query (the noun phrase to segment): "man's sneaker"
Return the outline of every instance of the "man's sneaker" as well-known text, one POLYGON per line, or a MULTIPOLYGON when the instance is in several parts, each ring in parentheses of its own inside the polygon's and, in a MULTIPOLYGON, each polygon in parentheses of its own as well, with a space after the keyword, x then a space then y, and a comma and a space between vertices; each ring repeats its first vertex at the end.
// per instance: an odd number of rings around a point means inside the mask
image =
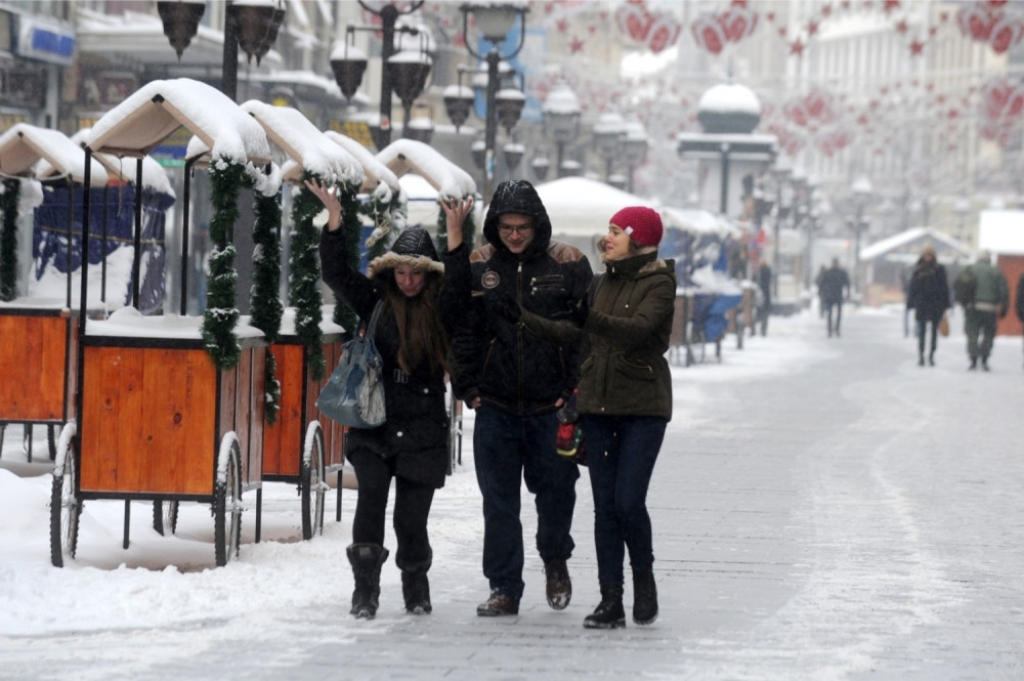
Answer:
POLYGON ((549 606, 556 610, 563 610, 569 605, 572 594, 572 585, 565 560, 553 560, 545 563, 546 585, 546 595, 549 606))
POLYGON ((488 600, 477 607, 477 615, 483 617, 492 617, 518 615, 519 601, 505 594, 498 591, 492 591, 488 600))

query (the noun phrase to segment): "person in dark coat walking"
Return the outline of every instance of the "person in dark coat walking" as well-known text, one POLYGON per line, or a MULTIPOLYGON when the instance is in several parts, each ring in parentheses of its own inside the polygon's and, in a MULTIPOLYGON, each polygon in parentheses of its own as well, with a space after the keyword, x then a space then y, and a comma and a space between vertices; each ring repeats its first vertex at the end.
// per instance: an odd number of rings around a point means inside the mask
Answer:
POLYGON ((772 298, 771 296, 772 280, 772 270, 765 259, 761 258, 757 269, 754 275, 754 280, 760 291, 760 297, 756 312, 761 336, 766 336, 768 321, 770 315, 772 298))
POLYGON ((828 323, 827 329, 829 338, 834 334, 839 337, 844 294, 849 295, 850 281, 846 270, 839 266, 839 258, 833 258, 831 267, 818 275, 816 282, 822 303, 826 311, 828 323), (833 309, 835 309, 835 319, 833 325, 833 309))
POLYGON ((659 213, 651 208, 631 205, 613 215, 601 247, 607 272, 595 278, 590 288, 588 309, 581 315, 582 329, 571 321, 550 321, 522 310, 523 323, 529 331, 570 347, 579 345, 582 337, 587 356, 582 365, 577 404, 588 453, 588 464, 595 509, 595 538, 601 600, 594 612, 583 620, 586 628, 616 628, 625 627, 623 561, 628 550, 633 579, 633 621, 641 626, 655 622, 658 612, 651 520, 645 503, 655 465, 672 412, 672 381, 667 359, 676 292, 675 263, 658 258, 657 249, 664 230, 659 213))
POLYGON ((930 324, 930 348, 928 356, 928 364, 934 367, 934 356, 937 346, 938 327, 947 310, 952 306, 945 268, 937 260, 933 246, 926 246, 914 267, 910 277, 906 306, 907 310, 914 309, 918 328, 919 365, 924 367, 925 361, 924 355, 927 332, 930 324))
MULTIPOLYGON (((524 332, 519 322, 520 306, 546 318, 564 318, 577 313, 593 274, 588 260, 577 248, 551 240, 552 226, 545 208, 534 187, 524 180, 500 182, 491 200, 482 229, 486 243, 459 265, 469 267, 471 292, 467 323, 452 340, 456 363, 456 394, 475 410, 474 455, 478 483, 482 493, 485 531, 483 569, 491 590, 489 598, 477 607, 478 616, 517 615, 523 592, 524 543, 520 515, 522 481, 534 495, 538 517, 537 548, 545 567, 547 603, 557 611, 566 608, 573 593, 567 563, 574 548, 571 530, 579 472, 575 461, 557 454, 555 443, 558 427, 557 410, 573 395, 578 377, 578 351, 559 347, 524 332)), ((451 206, 445 206, 449 231, 461 221, 451 206)), ((448 259, 445 266, 455 267, 454 259, 448 259)))
POLYGON ((346 547, 355 582, 350 614, 372 620, 378 608, 380 571, 390 552, 384 545, 386 509, 392 480, 395 486, 393 525, 397 542, 396 564, 402 572, 402 587, 407 613, 426 614, 432 611, 427 574, 434 559, 426 526, 435 490, 444 486, 448 467, 448 417, 445 404, 445 376, 450 367, 450 335, 457 318, 454 288, 445 285, 444 270, 427 231, 415 227, 402 231, 388 252, 368 263, 366 276, 350 267, 340 224, 341 207, 334 193, 318 183, 306 182, 306 186, 324 203, 328 212, 327 228, 321 233, 320 254, 324 282, 366 323, 380 300, 384 304, 373 341, 382 355, 386 422, 373 429, 349 428, 345 454, 355 470, 359 488, 350 546, 346 547))

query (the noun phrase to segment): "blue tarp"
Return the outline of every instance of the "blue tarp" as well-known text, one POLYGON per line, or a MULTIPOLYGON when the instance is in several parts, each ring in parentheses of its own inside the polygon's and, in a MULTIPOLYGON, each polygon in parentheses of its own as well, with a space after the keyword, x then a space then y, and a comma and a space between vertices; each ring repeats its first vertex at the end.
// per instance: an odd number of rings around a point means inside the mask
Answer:
MULTIPOLYGON (((70 189, 72 203, 70 217, 68 206, 69 188, 58 185, 47 187, 42 205, 35 209, 33 229, 33 248, 36 281, 40 279, 51 263, 60 273, 68 273, 68 219, 72 222, 70 253, 71 271, 80 271, 82 264, 82 230, 84 189, 78 185, 70 189)), ((135 191, 133 184, 90 189, 90 242, 88 260, 90 266, 98 266, 105 257, 120 248, 132 248, 134 240, 135 191), (103 238, 105 224, 107 236, 105 244, 103 238)), ((144 278, 140 286, 140 299, 138 307, 144 314, 159 310, 164 303, 165 283, 165 251, 166 211, 175 201, 171 196, 146 189, 143 193, 141 246, 144 278)), ((125 304, 131 304, 131 282, 127 281, 123 292, 108 291, 108 296, 124 296, 125 304)))

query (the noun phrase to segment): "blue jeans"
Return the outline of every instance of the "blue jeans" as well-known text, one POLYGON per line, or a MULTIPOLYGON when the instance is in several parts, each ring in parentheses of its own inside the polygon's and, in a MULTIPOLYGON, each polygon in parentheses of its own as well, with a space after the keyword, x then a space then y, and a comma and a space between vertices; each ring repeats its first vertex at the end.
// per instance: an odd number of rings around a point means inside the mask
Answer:
POLYGON ((629 552, 631 566, 634 572, 650 571, 654 562, 651 521, 646 506, 646 495, 667 426, 667 419, 657 417, 582 415, 582 422, 587 451, 587 459, 595 509, 595 539, 599 579, 601 586, 622 586, 624 581, 623 564, 626 547, 629 552))
POLYGON ((485 527, 483 569, 491 588, 517 600, 521 599, 523 591, 524 542, 520 517, 522 480, 534 495, 538 518, 536 542, 540 556, 545 563, 552 560, 568 560, 575 545, 570 533, 576 497, 575 482, 579 477, 578 464, 557 454, 555 447, 558 422, 554 412, 533 416, 517 416, 484 405, 477 409, 474 431, 474 457, 477 479, 482 494, 485 527))

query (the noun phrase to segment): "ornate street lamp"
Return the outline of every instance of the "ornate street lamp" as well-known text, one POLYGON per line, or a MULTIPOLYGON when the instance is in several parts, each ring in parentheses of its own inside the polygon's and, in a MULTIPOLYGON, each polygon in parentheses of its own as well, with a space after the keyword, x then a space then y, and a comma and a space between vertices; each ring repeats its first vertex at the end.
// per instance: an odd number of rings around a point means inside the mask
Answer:
POLYGON ((509 3, 467 3, 460 7, 463 14, 463 37, 467 49, 474 58, 487 61, 486 117, 484 159, 484 200, 489 201, 492 193, 495 173, 495 164, 494 160, 497 131, 497 103, 496 98, 499 79, 499 62, 503 59, 511 59, 517 55, 524 45, 525 35, 525 15, 528 10, 525 6, 509 3), (468 35, 469 19, 470 13, 474 17, 477 28, 491 45, 491 49, 485 56, 478 53, 473 47, 468 35), (520 28, 517 45, 511 54, 503 55, 499 47, 515 24, 517 17, 520 22, 520 28))
POLYGON ((548 174, 550 166, 550 161, 545 157, 536 157, 531 163, 531 168, 536 179, 541 182, 545 180, 548 174))
MULTIPOLYGON (((381 149, 391 142, 391 110, 393 89, 399 96, 405 108, 407 98, 409 107, 405 109, 406 121, 413 101, 421 92, 430 68, 429 61, 400 58, 393 64, 392 59, 398 52, 395 47, 395 32, 419 35, 418 28, 396 25, 399 16, 410 14, 421 7, 425 0, 413 0, 400 5, 393 3, 370 3, 365 0, 359 0, 360 7, 381 18, 381 26, 347 26, 347 35, 357 30, 379 32, 382 36, 381 56, 382 60, 379 134, 375 136, 375 144, 381 149), (423 77, 415 96, 409 96, 423 77), (402 84, 393 83, 394 78, 402 78, 402 84), (376 10, 371 4, 380 5, 376 10)), ((348 46, 346 37, 346 45, 335 47, 329 60, 337 82, 347 99, 351 99, 358 87, 366 67, 366 56, 360 51, 353 52, 353 48, 348 46)))
POLYGON ((423 52, 402 51, 387 59, 386 67, 390 72, 390 78, 393 84, 393 88, 402 103, 403 111, 403 136, 407 136, 404 132, 407 128, 410 121, 411 109, 414 101, 423 93, 431 68, 431 59, 423 52))
POLYGON ((503 148, 503 153, 506 164, 510 172, 514 172, 518 167, 525 153, 525 148, 522 144, 514 143, 507 143, 503 148))
POLYGON ((606 160, 605 177, 606 183, 611 176, 613 160, 622 154, 622 148, 626 133, 625 121, 619 113, 612 111, 607 111, 600 114, 594 125, 593 135, 596 145, 606 160))
MULTIPOLYGON (((270 2, 252 3, 241 1, 229 2, 225 9, 224 42, 221 91, 233 100, 237 99, 237 71, 239 46, 245 51, 249 60, 256 56, 258 65, 274 42, 285 17, 284 0, 271 0, 270 2)), ((205 3, 192 0, 158 0, 157 8, 164 27, 164 32, 180 58, 182 53, 197 33, 199 21, 205 11, 205 3)))
POLYGON ((553 138, 556 144, 557 151, 556 168, 560 171, 564 158, 565 146, 575 141, 579 134, 580 130, 581 107, 578 99, 570 87, 564 83, 558 85, 550 91, 542 107, 545 129, 553 138))
POLYGON ((474 96, 471 88, 457 84, 446 87, 443 93, 443 97, 447 113, 450 119, 455 126, 456 132, 467 121, 474 102, 474 96))
POLYGON ((645 162, 647 157, 649 142, 646 130, 641 122, 637 120, 628 120, 625 125, 625 139, 623 143, 623 153, 628 166, 626 190, 632 194, 634 190, 634 174, 636 166, 645 162))

